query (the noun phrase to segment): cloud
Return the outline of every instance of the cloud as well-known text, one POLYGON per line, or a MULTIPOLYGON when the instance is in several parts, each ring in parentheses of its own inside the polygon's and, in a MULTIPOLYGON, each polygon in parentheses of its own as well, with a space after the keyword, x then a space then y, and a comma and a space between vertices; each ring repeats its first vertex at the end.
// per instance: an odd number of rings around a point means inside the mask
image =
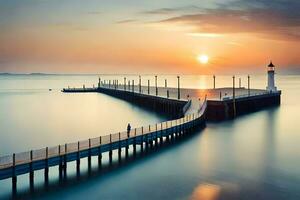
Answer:
POLYGON ((122 20, 115 22, 118 24, 127 24, 132 23, 138 21, 134 19, 125 19, 127 20, 122 20))
MULTIPOLYGON (((155 22, 162 24, 175 24, 192 26, 194 29, 194 33, 226 34, 237 33, 253 33, 260 37, 278 40, 300 40, 300 1, 296 0, 271 0, 273 1, 265 0, 256 0, 250 1, 242 0, 238 0, 233 2, 225 4, 217 4, 217 7, 213 9, 203 9, 197 13, 187 14, 180 14, 155 22)), ((176 12, 174 9, 172 13, 176 12)), ((166 8, 163 9, 167 11, 166 8)))
POLYGON ((203 9, 199 7, 194 5, 190 5, 190 6, 179 7, 173 8, 162 8, 151 10, 141 12, 141 14, 152 15, 166 15, 182 13, 187 12, 193 12, 198 11, 198 12, 202 10, 203 9))

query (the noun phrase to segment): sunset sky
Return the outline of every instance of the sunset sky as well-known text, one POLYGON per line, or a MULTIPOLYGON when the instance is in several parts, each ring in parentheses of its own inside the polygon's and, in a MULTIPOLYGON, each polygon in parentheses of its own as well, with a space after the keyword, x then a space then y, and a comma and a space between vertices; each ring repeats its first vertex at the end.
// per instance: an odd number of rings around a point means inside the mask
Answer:
POLYGON ((28 73, 33 72, 56 73, 164 73, 202 74, 264 73, 266 64, 272 59, 280 73, 300 73, 300 0, 180 0, 153 0, 149 1, 133 0, 0 0, 0 72, 28 73), (204 64, 197 59, 201 55, 208 55, 208 63, 204 64))

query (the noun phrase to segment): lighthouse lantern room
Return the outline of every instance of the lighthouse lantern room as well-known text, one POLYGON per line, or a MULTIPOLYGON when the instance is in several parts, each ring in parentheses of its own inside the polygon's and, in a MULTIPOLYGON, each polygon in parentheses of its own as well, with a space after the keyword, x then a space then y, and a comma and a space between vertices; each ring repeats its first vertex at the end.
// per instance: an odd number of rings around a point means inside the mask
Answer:
POLYGON ((274 81, 275 75, 275 67, 272 62, 272 60, 268 66, 268 84, 266 89, 268 90, 266 91, 272 92, 276 92, 277 90, 277 88, 275 86, 275 79, 274 81))

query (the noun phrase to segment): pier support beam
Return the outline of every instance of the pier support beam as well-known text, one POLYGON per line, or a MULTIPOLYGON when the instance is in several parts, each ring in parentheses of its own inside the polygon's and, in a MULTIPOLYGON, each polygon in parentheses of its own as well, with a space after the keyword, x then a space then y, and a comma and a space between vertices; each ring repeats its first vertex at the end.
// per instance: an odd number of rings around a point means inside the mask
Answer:
MULTIPOLYGON (((110 147, 109 156, 109 160, 110 166, 112 163, 112 153, 113 155, 112 148, 112 136, 110 133, 110 147)), ((126 79, 126 78, 125 77, 125 79, 126 79)), ((125 81, 125 83, 126 83, 126 82, 125 81)))
POLYGON ((112 164, 112 157, 113 153, 111 149, 109 152, 109 163, 112 164))
POLYGON ((118 135, 119 140, 118 144, 119 142, 118 155, 118 161, 121 162, 121 150, 122 152, 121 145, 121 140, 120 131, 118 135))
POLYGON ((64 180, 67 176, 67 144, 65 144, 65 151, 63 163, 63 172, 64 180))
POLYGON ((12 191, 13 195, 15 195, 17 191, 17 179, 15 167, 16 165, 15 152, 13 155, 13 162, 12 177, 12 191))
POLYGON ((89 143, 88 156, 88 172, 92 171, 91 170, 91 139, 89 139, 89 143))
POLYGON ((98 167, 100 168, 102 164, 102 154, 101 149, 102 139, 100 135, 99 139, 99 143, 98 154, 98 167))
POLYGON ((30 165, 29 179, 30 187, 30 191, 33 191, 34 189, 34 172, 32 164, 33 160, 33 152, 31 149, 30 154, 30 162, 31 160, 30 165))
POLYGON ((47 163, 45 163, 44 176, 45 184, 48 185, 49 175, 49 164, 48 155, 49 157, 48 147, 46 147, 46 158, 45 162, 47 163))
POLYGON ((77 175, 80 175, 80 143, 78 140, 77 149, 77 156, 76 165, 76 169, 77 175))
POLYGON ((136 129, 135 127, 134 136, 135 134, 133 145, 133 153, 135 157, 136 155, 136 129))

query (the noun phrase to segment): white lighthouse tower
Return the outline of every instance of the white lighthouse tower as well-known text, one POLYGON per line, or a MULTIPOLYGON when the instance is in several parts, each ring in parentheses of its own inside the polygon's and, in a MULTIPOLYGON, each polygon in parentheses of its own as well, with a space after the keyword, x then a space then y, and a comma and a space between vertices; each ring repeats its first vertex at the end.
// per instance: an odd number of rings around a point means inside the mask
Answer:
POLYGON ((275 67, 272 62, 272 60, 268 66, 268 84, 266 89, 268 90, 266 91, 272 92, 276 92, 277 90, 277 88, 275 86, 275 82, 274 77, 275 79, 274 75, 275 77, 275 67))

